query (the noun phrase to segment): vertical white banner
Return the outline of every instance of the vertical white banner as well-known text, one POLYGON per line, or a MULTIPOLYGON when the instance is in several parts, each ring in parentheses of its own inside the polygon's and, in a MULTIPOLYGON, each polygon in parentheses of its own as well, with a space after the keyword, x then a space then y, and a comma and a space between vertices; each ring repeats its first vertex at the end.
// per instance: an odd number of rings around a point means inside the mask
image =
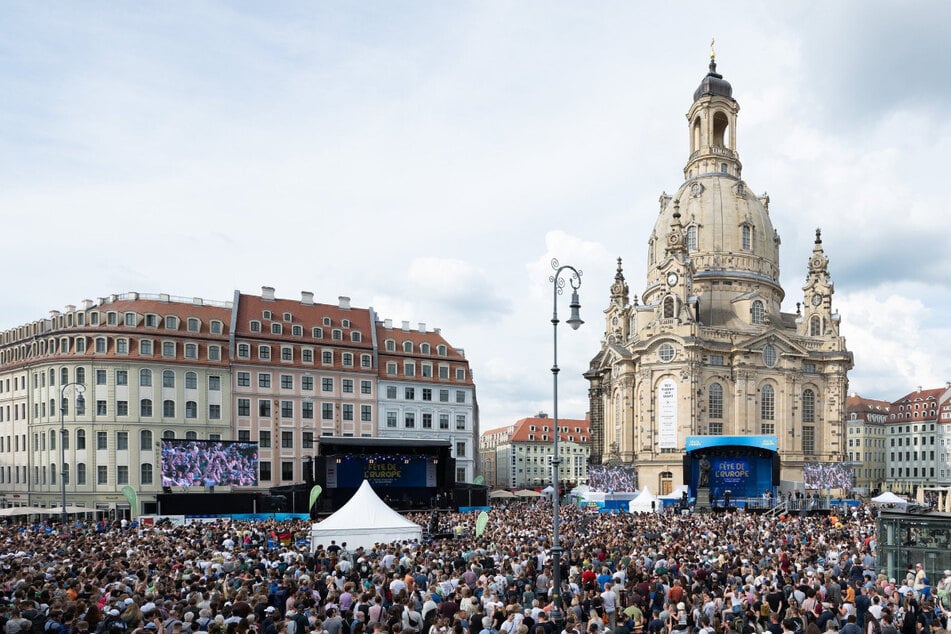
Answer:
POLYGON ((661 449, 678 449, 677 418, 677 383, 672 379, 665 379, 658 384, 657 395, 658 446, 661 449))

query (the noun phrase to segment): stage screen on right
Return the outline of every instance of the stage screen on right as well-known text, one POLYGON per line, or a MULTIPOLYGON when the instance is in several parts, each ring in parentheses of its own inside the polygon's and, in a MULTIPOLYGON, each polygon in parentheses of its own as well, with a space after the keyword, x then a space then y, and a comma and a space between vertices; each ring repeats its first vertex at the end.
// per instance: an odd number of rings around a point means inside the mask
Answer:
POLYGON ((852 469, 841 463, 826 463, 815 462, 803 464, 803 479, 805 488, 817 490, 832 489, 852 489, 854 484, 852 469))

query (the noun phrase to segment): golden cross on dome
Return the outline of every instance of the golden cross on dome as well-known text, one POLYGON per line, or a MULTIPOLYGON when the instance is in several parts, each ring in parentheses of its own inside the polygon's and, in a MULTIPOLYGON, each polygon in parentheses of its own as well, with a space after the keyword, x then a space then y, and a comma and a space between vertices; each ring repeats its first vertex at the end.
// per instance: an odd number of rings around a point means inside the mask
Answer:
POLYGON ((711 60, 715 59, 715 38, 711 38, 710 49, 710 56, 711 60))

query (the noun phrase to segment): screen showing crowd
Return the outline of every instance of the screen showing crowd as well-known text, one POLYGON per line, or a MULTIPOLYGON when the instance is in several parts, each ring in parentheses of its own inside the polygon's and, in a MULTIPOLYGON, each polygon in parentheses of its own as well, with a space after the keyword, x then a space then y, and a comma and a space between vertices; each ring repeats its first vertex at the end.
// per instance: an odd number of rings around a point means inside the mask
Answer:
POLYGON ((637 490, 637 472, 634 466, 608 466, 601 465, 589 467, 588 485, 591 491, 611 493, 616 492, 631 492, 637 490))
POLYGON ((258 443, 244 442, 162 439, 161 457, 162 487, 227 486, 253 486, 257 484, 258 455, 258 443))
POLYGON ((806 489, 843 489, 848 490, 853 488, 853 474, 850 468, 840 463, 816 463, 804 463, 803 472, 803 481, 806 489))

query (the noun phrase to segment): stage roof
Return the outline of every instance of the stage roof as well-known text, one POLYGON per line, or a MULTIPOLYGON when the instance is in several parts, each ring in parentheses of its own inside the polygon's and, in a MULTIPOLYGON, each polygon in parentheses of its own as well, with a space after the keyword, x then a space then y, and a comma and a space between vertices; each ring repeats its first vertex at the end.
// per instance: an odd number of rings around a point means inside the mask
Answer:
POLYGON ((778 440, 776 436, 770 435, 750 435, 746 436, 687 436, 685 451, 690 452, 701 449, 732 446, 735 447, 750 447, 769 450, 775 452, 778 450, 778 440))
POLYGON ((391 447, 408 449, 412 448, 431 449, 451 449, 451 443, 447 440, 409 438, 405 439, 395 438, 340 437, 320 437, 318 440, 322 455, 326 453, 325 449, 332 450, 338 448, 359 446, 368 449, 391 447))

